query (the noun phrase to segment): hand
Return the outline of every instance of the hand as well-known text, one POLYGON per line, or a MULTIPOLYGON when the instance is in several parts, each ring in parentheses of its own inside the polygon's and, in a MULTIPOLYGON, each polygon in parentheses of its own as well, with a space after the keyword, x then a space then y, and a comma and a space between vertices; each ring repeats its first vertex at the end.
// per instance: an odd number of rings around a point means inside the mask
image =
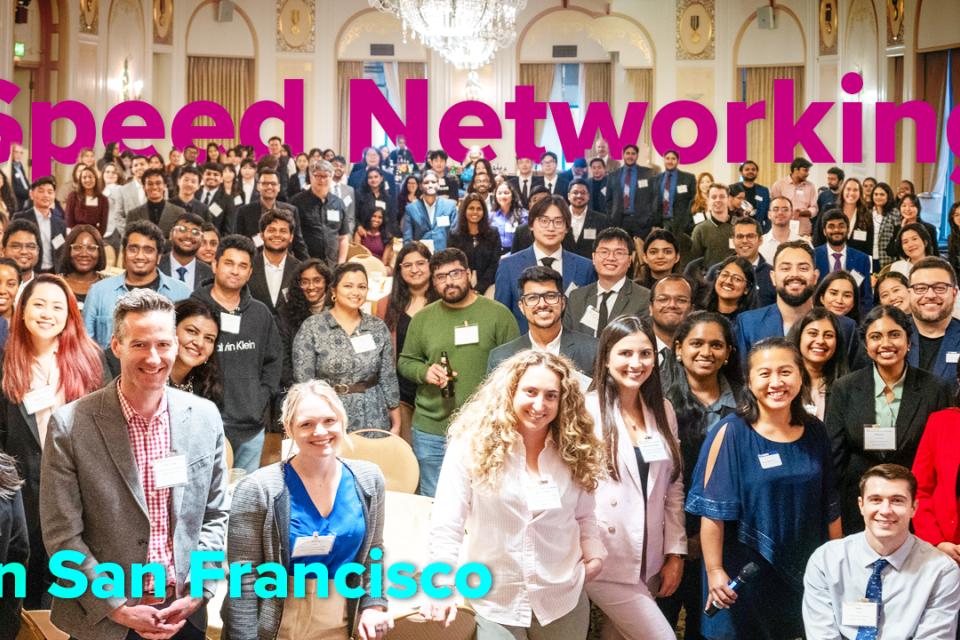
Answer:
POLYGON ((681 556, 671 555, 667 559, 659 574, 661 578, 661 585, 656 597, 669 597, 675 592, 679 585, 684 571, 684 560, 681 556))
POLYGON ((358 224, 356 228, 356 232, 359 236, 361 238, 365 237, 367 235, 367 231, 366 230, 363 226, 358 224))
POLYGON ((731 579, 722 567, 709 570, 707 575, 708 583, 708 595, 706 604, 704 610, 709 609, 710 605, 714 604, 719 608, 727 608, 733 604, 737 598, 737 594, 727 586, 731 579))
POLYGON ((443 623, 445 629, 455 621, 457 614, 457 605, 452 603, 446 604, 438 604, 434 603, 429 605, 425 612, 421 606, 421 614, 427 620, 439 622, 443 623))
POLYGON ((960 546, 946 541, 944 541, 937 545, 938 549, 943 552, 960 565, 960 546))
POLYGON ((585 562, 585 582, 592 582, 600 573, 603 566, 603 561, 599 558, 593 558, 585 562))
POLYGON ((185 623, 185 619, 175 623, 168 623, 159 617, 159 611, 152 606, 144 605, 136 605, 132 606, 122 605, 107 616, 114 622, 120 625, 131 629, 146 640, 165 640, 178 633, 185 623))
POLYGON ((384 610, 377 607, 368 607, 362 611, 358 625, 358 630, 361 640, 379 640, 385 637, 386 633, 395 627, 393 617, 384 610))
MULTIPOLYGON (((444 369, 440 364, 436 363, 430 366, 425 376, 425 382, 443 388, 447 385, 449 379, 444 369)), ((458 374, 454 372, 453 374, 455 378, 458 374)))
POLYGON ((157 615, 160 620, 170 624, 176 623, 182 620, 186 620, 202 606, 205 601, 201 598, 193 598, 189 596, 184 597, 174 600, 169 607, 157 611, 157 615))

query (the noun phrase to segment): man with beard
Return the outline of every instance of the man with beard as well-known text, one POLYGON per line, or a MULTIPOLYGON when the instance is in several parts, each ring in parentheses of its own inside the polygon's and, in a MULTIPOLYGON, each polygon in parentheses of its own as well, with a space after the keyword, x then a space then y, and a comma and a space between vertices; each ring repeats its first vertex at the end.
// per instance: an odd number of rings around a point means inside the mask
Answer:
POLYGON ((606 167, 602 158, 592 158, 589 164, 589 175, 587 182, 590 193, 590 208, 602 214, 607 214, 609 210, 609 205, 606 167))
MULTIPOLYGON (((766 186, 756 183, 758 172, 758 166, 753 160, 747 160, 739 166, 741 182, 745 190, 745 201, 750 203, 755 210, 754 217, 761 225, 764 232, 770 231, 770 224, 768 217, 771 201, 769 190, 766 186)), ((772 252, 770 257, 768 261, 772 261, 772 252)))
POLYGON ((568 357, 583 375, 589 377, 593 375, 593 368, 598 346, 597 340, 591 335, 564 328, 561 320, 568 302, 561 290, 562 278, 555 270, 541 266, 533 266, 524 270, 519 280, 521 309, 529 324, 529 332, 512 341, 498 347, 490 353, 487 370, 492 371, 502 362, 517 353, 529 349, 537 349, 568 357))
POLYGON ((496 209, 496 204, 492 190, 492 180, 490 175, 484 174, 475 175, 469 186, 468 193, 476 193, 482 198, 486 206, 488 212, 496 209))
POLYGON ((651 168, 637 165, 639 150, 636 145, 628 144, 623 149, 623 164, 616 170, 607 169, 607 187, 608 213, 612 225, 625 229, 633 236, 642 238, 646 237, 653 227, 656 226, 652 208, 654 181, 654 172, 651 168))
POLYGON ((223 165, 215 162, 208 162, 202 166, 202 188, 195 193, 195 199, 200 201, 208 210, 212 217, 212 221, 221 235, 227 235, 233 233, 236 226, 236 209, 232 196, 228 195, 222 188, 223 176, 223 165))
POLYGON ((427 240, 432 242, 434 250, 441 251, 446 248, 450 228, 455 225, 457 213, 456 201, 446 198, 438 198, 439 176, 431 170, 424 172, 421 184, 422 195, 419 200, 407 205, 405 214, 402 218, 402 234, 404 243, 427 240))
MULTIPOLYGON (((310 256, 301 231, 299 213, 296 207, 291 204, 279 201, 280 180, 275 169, 263 168, 257 174, 257 188, 260 195, 258 200, 241 206, 237 212, 236 233, 253 239, 257 243, 256 237, 260 234, 259 224, 263 214, 273 209, 283 210, 290 213, 294 221, 294 232, 291 246, 294 256, 299 260, 307 260, 310 256)), ((348 217, 352 220, 348 207, 348 217)))
POLYGON ((252 296, 267 306, 273 314, 277 316, 277 306, 285 302, 290 284, 299 263, 289 252, 293 237, 294 225, 294 218, 287 210, 273 209, 263 214, 260 221, 260 235, 262 245, 253 263, 253 271, 249 284, 249 288, 252 296))
POLYGON ((821 222, 827 242, 815 248, 816 265, 821 280, 831 273, 837 271, 848 271, 858 284, 861 317, 865 317, 866 313, 873 307, 874 301, 870 275, 873 261, 870 256, 847 245, 849 222, 845 214, 839 209, 832 209, 822 214, 821 222))
POLYGON ((952 318, 957 295, 957 284, 956 273, 947 261, 939 257, 925 257, 913 266, 909 279, 911 313, 917 330, 912 334, 907 359, 907 364, 927 371, 949 382, 952 388, 955 386, 958 357, 960 350, 960 320, 952 318))
POLYGON ((418 491, 421 495, 433 497, 446 448, 446 433, 451 417, 479 385, 485 376, 490 353, 494 348, 517 338, 519 334, 517 323, 509 310, 499 303, 477 295, 470 286, 468 259, 460 249, 452 248, 436 252, 429 261, 433 286, 442 297, 415 314, 409 325, 397 368, 400 375, 417 383, 413 421, 413 448, 420 465, 420 485, 418 491), (449 377, 440 362, 443 352, 447 355, 453 378, 449 377), (449 383, 453 388, 445 391, 449 383))
POLYGON ((844 182, 845 174, 841 168, 834 166, 827 170, 827 185, 820 188, 817 201, 817 207, 820 214, 837 206, 836 203, 839 197, 842 186, 844 182))
POLYGON ((678 274, 669 274, 654 282, 650 294, 650 313, 656 340, 657 355, 663 389, 667 389, 671 384, 676 361, 674 351, 674 337, 678 327, 693 309, 693 285, 685 276, 678 274))
POLYGON ((213 273, 210 267, 196 258, 201 243, 203 219, 196 214, 184 212, 178 216, 170 233, 170 251, 164 254, 161 258, 159 267, 160 271, 181 281, 193 291, 206 281, 213 277, 213 273))
MULTIPOLYGON (((774 258, 772 278, 778 295, 774 304, 741 313, 736 320, 735 333, 739 355, 746 367, 748 354, 752 345, 767 337, 783 337, 813 306, 813 296, 818 280, 819 273, 816 268, 813 249, 804 241, 785 242, 779 246, 774 258)), ((839 325, 851 370, 858 368, 860 342, 855 321, 847 317, 841 316, 836 318, 839 325)))

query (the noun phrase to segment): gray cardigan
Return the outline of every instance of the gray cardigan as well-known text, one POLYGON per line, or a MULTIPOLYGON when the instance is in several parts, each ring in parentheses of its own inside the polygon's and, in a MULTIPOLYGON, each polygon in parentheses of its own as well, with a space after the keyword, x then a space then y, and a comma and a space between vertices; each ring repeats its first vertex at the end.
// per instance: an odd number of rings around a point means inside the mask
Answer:
MULTIPOLYGON (((227 562, 248 562, 255 566, 267 562, 279 563, 286 567, 289 561, 290 496, 284 481, 283 461, 261 468, 240 482, 233 495, 228 531, 227 562)), ((361 610, 373 606, 387 606, 386 598, 374 598, 369 595, 370 581, 370 550, 376 548, 383 550, 384 497, 385 492, 383 475, 377 465, 365 461, 340 459, 354 474, 366 521, 366 535, 355 561, 366 566, 362 585, 367 594, 359 599, 348 599, 348 624, 352 634, 361 610)), ((256 575, 254 571, 241 576, 241 596, 235 599, 225 598, 221 613, 223 621, 222 639, 227 640, 274 640, 279 632, 283 610, 283 598, 259 599, 253 591, 256 575)), ((359 586, 359 578, 352 574, 347 581, 351 587, 359 586)))

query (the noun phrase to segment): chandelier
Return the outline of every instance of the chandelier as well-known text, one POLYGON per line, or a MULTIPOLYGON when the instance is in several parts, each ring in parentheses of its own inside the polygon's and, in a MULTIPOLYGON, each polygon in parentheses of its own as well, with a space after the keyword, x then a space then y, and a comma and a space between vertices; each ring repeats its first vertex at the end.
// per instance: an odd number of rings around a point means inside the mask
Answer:
POLYGON ((525 8, 527 0, 368 0, 371 6, 381 11, 395 15, 402 22, 404 41, 411 33, 427 46, 435 51, 458 69, 471 70, 485 66, 499 49, 508 46, 516 38, 515 27, 517 14, 525 8))

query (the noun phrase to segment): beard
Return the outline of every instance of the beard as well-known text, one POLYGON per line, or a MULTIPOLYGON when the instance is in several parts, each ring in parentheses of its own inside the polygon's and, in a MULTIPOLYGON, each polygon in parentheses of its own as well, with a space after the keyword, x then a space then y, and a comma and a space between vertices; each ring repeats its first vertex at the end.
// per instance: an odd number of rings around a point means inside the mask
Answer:
POLYGON ((456 285, 447 285, 440 294, 444 302, 451 304, 456 304, 464 300, 467 296, 470 290, 468 286, 461 287, 456 285))
POLYGON ((813 295, 815 291, 815 286, 808 285, 798 294, 792 294, 788 293, 785 287, 778 287, 776 291, 779 298, 780 298, 787 304, 792 307, 798 307, 806 303, 813 295))
POLYGON ((200 249, 200 245, 196 245, 192 248, 185 248, 175 244, 173 246, 174 252, 178 255, 182 257, 188 257, 192 258, 197 254, 200 249))

